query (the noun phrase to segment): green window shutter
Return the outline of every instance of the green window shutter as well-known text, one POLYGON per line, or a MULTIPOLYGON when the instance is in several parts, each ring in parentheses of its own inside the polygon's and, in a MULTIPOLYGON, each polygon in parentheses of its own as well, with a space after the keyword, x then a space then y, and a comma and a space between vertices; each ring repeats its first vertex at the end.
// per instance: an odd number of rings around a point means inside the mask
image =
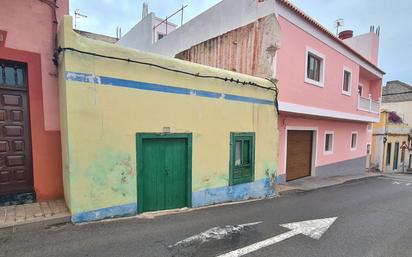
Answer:
POLYGON ((236 133, 232 132, 230 142, 230 167, 229 184, 232 185, 251 182, 254 181, 254 166, 255 144, 255 132, 241 133, 236 133))

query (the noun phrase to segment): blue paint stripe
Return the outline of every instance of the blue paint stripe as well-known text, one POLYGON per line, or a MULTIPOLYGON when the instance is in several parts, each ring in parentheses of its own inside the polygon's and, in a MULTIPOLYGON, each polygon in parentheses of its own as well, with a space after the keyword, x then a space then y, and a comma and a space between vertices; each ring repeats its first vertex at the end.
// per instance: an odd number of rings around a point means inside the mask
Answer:
POLYGON ((132 203, 128 204, 116 206, 105 208, 74 214, 72 216, 72 221, 73 223, 77 223, 93 221, 109 218, 125 216, 133 215, 137 213, 137 204, 135 203, 132 203))
POLYGON ((250 97, 234 95, 229 94, 225 94, 224 97, 225 99, 234 101, 247 102, 260 104, 264 104, 273 105, 274 103, 274 101, 270 100, 254 98, 250 97))
POLYGON ((230 94, 226 94, 215 92, 202 90, 182 88, 164 85, 122 79, 110 77, 100 76, 95 76, 91 74, 80 73, 76 72, 66 72, 65 76, 67 80, 71 81, 75 81, 87 83, 92 83, 122 87, 144 90, 175 94, 199 96, 200 97, 213 98, 217 99, 220 98, 228 100, 260 104, 269 105, 274 105, 274 101, 270 100, 256 98, 236 95, 230 94))

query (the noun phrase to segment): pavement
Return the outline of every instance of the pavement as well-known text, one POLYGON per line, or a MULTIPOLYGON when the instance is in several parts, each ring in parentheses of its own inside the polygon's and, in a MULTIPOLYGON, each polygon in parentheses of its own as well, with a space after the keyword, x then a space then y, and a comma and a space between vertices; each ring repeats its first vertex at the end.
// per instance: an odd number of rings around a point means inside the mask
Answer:
POLYGON ((111 257, 162 256, 218 256, 245 247, 264 241, 268 245, 258 248, 244 256, 274 256, 287 257, 340 256, 395 257, 412 256, 412 175, 394 175, 349 181, 345 183, 315 190, 298 192, 271 199, 196 210, 146 219, 137 217, 78 225, 67 224, 34 231, 0 234, 0 256, 38 257, 65 256, 111 257), (322 226, 317 230, 302 230, 293 222, 321 219, 317 221, 296 224, 316 224, 322 226))
POLYGON ((45 227, 69 222, 71 217, 69 212, 65 204, 64 200, 54 200, 50 201, 45 201, 25 204, 0 207, 0 230, 4 233, 10 233, 19 230, 36 229, 40 227, 45 227))
MULTIPOLYGON (((341 176, 323 177, 312 177, 310 176, 284 183, 277 186, 277 192, 281 195, 298 192, 307 191, 313 190, 326 187, 337 185, 350 181, 360 180, 365 179, 372 177, 376 177, 383 176, 383 173, 373 172, 365 172, 360 174, 352 175, 341 176)), ((397 173, 391 173, 389 174, 395 176, 397 173)))

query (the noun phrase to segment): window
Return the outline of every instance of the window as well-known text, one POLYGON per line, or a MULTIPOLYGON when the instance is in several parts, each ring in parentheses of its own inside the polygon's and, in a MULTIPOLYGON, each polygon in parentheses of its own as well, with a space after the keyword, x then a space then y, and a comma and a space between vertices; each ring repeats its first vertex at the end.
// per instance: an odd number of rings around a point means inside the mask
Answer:
POLYGON ((7 62, 1 62, 1 59, 0 62, 0 85, 1 87, 22 88, 26 88, 25 73, 25 68, 24 64, 7 62))
POLYGON ((358 95, 361 96, 362 96, 363 92, 363 86, 362 85, 358 85, 358 95))
POLYGON ((306 67, 305 78, 305 82, 318 86, 323 87, 324 83, 324 63, 325 57, 321 54, 311 49, 307 49, 306 56, 306 67))
POLYGON ((229 184, 232 185, 251 182, 254 180, 254 153, 255 137, 255 133, 231 133, 230 163, 230 169, 229 184))
POLYGON ((349 69, 345 68, 344 67, 343 78, 342 93, 346 95, 351 95, 351 82, 352 76, 351 78, 352 73, 349 69))
POLYGON ((358 136, 357 132, 352 132, 351 137, 351 150, 356 150, 357 146, 357 134, 358 136))
POLYGON ((367 130, 368 132, 372 132, 372 125, 373 124, 369 123, 367 125, 367 130))
POLYGON ((369 143, 367 143, 366 152, 367 155, 370 155, 371 153, 371 144, 369 143))
POLYGON ((332 154, 333 152, 333 139, 334 133, 332 132, 327 132, 329 131, 325 132, 325 138, 324 153, 327 154, 332 154))
POLYGON ((392 144, 390 143, 388 143, 387 146, 386 162, 387 165, 390 165, 391 161, 391 148, 392 144))

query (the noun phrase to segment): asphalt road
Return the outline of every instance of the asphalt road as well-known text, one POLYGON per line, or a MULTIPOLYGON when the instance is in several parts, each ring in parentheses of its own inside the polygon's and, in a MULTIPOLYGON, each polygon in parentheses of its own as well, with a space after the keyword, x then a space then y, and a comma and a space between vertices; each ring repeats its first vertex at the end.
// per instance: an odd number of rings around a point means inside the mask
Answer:
POLYGON ((0 256, 20 257, 81 256, 103 257, 168 256, 216 256, 289 231, 278 224, 322 218, 338 217, 318 241, 303 235, 297 235, 283 241, 251 253, 245 256, 289 256, 293 257, 314 256, 358 256, 367 257, 372 256, 393 257, 412 256, 412 177, 406 176, 396 181, 389 178, 372 178, 309 192, 293 194, 273 199, 197 210, 189 212, 146 219, 135 218, 82 225, 66 225, 32 232, 19 232, 9 235, 0 235, 0 256), (214 239, 207 242, 193 241, 172 247, 176 242, 218 226, 245 224, 245 223, 262 222, 251 226, 237 230, 220 239, 214 239))

